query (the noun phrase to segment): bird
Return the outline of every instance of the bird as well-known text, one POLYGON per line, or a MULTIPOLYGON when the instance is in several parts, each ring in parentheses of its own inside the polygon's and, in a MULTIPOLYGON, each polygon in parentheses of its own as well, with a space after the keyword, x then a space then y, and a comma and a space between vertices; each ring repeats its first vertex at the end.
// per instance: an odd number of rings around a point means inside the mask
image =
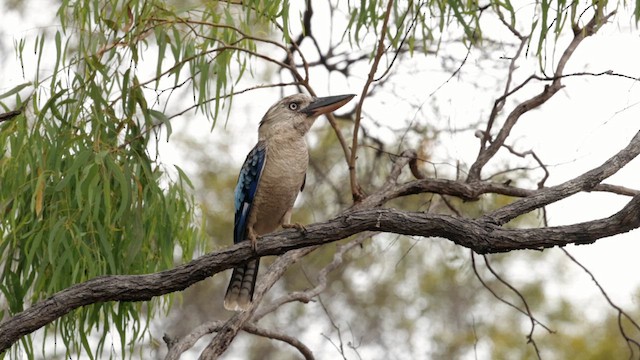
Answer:
MULTIPOLYGON (((240 171, 234 194, 235 215, 233 236, 235 244, 250 240, 254 252, 257 245, 257 237, 273 232, 279 227, 304 229, 303 225, 290 223, 293 205, 300 191, 304 189, 309 158, 305 136, 319 116, 333 111, 348 103, 355 95, 351 94, 325 97, 314 97, 304 94, 295 94, 283 98, 270 107, 260 122, 258 130, 258 142, 248 154, 240 171)), ((249 308, 252 300, 258 273, 260 259, 256 258, 234 268, 224 299, 224 308, 233 311, 244 311, 249 308)))

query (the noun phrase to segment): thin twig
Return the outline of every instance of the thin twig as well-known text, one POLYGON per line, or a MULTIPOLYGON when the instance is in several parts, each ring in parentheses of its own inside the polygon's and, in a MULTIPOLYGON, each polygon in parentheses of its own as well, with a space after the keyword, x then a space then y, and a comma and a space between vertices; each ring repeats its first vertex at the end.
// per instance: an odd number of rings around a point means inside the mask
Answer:
MULTIPOLYGON (((312 34, 310 21, 313 14, 312 2, 309 0, 305 3, 305 11, 303 15, 304 22, 304 28, 299 36, 297 41, 292 42, 290 47, 286 49, 287 57, 284 63, 288 65, 286 68, 297 82, 308 91, 311 96, 317 96, 316 92, 309 83, 309 64, 299 46, 302 40, 307 37, 312 39, 321 58, 324 57, 319 48, 312 34), (306 76, 302 77, 297 70, 298 65, 294 62, 293 51, 297 52, 302 62, 302 66, 306 76)), ((351 157, 351 152, 342 131, 339 127, 333 113, 328 113, 326 116, 334 132, 343 151, 347 163, 348 165, 351 157)), ((282 32, 287 31, 278 22, 273 24, 282 32)), ((332 51, 330 47, 329 51, 332 51)))
MULTIPOLYGON (((554 73, 554 79, 550 85, 546 85, 540 93, 519 104, 511 111, 497 135, 492 141, 491 145, 486 148, 481 147, 475 162, 471 166, 469 170, 468 182, 480 181, 482 169, 486 164, 498 151, 509 135, 512 129, 523 114, 544 104, 560 90, 564 87, 561 82, 564 69, 567 63, 577 48, 585 38, 592 35, 599 29, 600 25, 608 20, 616 12, 614 11, 605 16, 600 15, 596 13, 589 23, 580 31, 576 32, 574 38, 564 51, 559 60, 554 73)), ((481 141, 489 141, 486 137, 490 136, 490 131, 484 131, 485 138, 481 141)), ((532 77, 529 77, 520 87, 524 86, 532 77)), ((493 108, 497 111, 499 98, 493 108)), ((519 87, 517 87, 509 93, 516 92, 519 87)), ((500 98, 506 98, 505 94, 500 98)))
POLYGON ((0 114, 0 123, 6 121, 10 120, 16 117, 21 114, 22 114, 22 110, 15 110, 11 111, 0 114))
POLYGON ((515 214, 521 215, 525 213, 563 199, 581 191, 589 191, 593 189, 605 179, 614 174, 623 167, 640 154, 640 131, 638 131, 627 146, 611 157, 601 165, 587 172, 561 184, 539 190, 534 194, 525 199, 521 199, 483 216, 484 219, 491 219, 497 224, 503 224, 515 218, 515 214))
POLYGON ((324 311, 329 321, 332 326, 336 331, 338 335, 339 345, 336 345, 327 335, 323 334, 321 335, 324 337, 332 344, 341 355, 344 360, 347 360, 346 353, 345 355, 341 331, 340 327, 336 324, 324 303, 322 301, 319 297, 319 303, 324 311))
POLYGON ((560 248, 563 253, 573 262, 577 265, 589 276, 606 300, 609 305, 617 311, 618 323, 619 331, 626 342, 630 352, 630 358, 634 358, 634 345, 640 352, 640 340, 632 339, 625 331, 622 321, 624 317, 634 328, 640 332, 640 325, 620 307, 613 302, 607 293, 597 280, 591 271, 590 271, 574 257, 564 248, 560 248))
POLYGON ((270 329, 261 328, 252 323, 248 323, 243 326, 242 330, 252 334, 267 338, 281 341, 286 343, 290 345, 299 351, 303 356, 305 360, 311 360, 315 359, 312 352, 306 345, 296 338, 281 332, 270 329))
POLYGON ((290 293, 277 299, 272 303, 256 312, 251 321, 257 322, 266 315, 273 312, 285 304, 296 301, 305 303, 309 302, 323 292, 326 288, 328 280, 328 274, 338 268, 344 262, 344 255, 353 249, 360 246, 366 240, 374 236, 376 232, 365 232, 360 234, 352 240, 345 244, 338 246, 331 263, 327 264, 324 268, 320 270, 317 276, 317 283, 312 289, 290 293))
POLYGON ((255 311, 261 302, 266 293, 284 273, 288 268, 300 259, 315 250, 317 246, 290 251, 279 257, 276 260, 261 277, 255 291, 253 299, 248 309, 237 313, 228 320, 199 356, 203 360, 210 360, 215 359, 220 355, 225 352, 237 333, 244 325, 250 321, 255 311))
MULTIPOLYGON (((392 59, 384 72, 378 78, 374 79, 374 82, 377 82, 383 79, 390 71, 398 57, 405 43, 416 24, 419 16, 421 14, 419 10, 417 10, 414 15, 411 21, 404 34, 404 35, 397 48, 392 59)), ((404 23, 407 16, 411 8, 407 8, 406 12, 402 15, 398 23, 404 23)), ((417 9, 420 9, 423 5, 423 1, 420 1, 416 6, 417 9)), ((384 51, 387 52, 391 46, 390 46, 384 51)))
MULTIPOLYGON (((501 302, 515 309, 530 319, 531 323, 531 329, 527 337, 527 342, 532 345, 538 359, 541 359, 540 352, 537 344, 533 338, 533 334, 536 324, 538 324, 544 328, 550 333, 554 333, 554 331, 550 329, 535 318, 533 315, 526 300, 518 290, 510 284, 502 279, 491 267, 486 256, 483 255, 486 266, 496 279, 506 286, 520 298, 525 306, 526 312, 514 304, 506 300, 499 295, 483 280, 478 271, 475 260, 475 255, 473 251, 471 251, 471 262, 474 273, 484 288, 488 290, 493 296, 501 302)), ((474 333, 475 335, 475 328, 474 333)))
POLYGON ((543 188, 545 183, 548 178, 550 174, 546 166, 537 155, 533 150, 528 150, 523 152, 519 152, 515 150, 512 146, 506 144, 502 144, 503 147, 509 150, 509 152, 519 157, 524 158, 528 155, 531 155, 538 164, 540 168, 544 171, 544 175, 542 179, 537 183, 538 189, 543 188))
POLYGON ((358 136, 362 114, 362 110, 364 102, 369 92, 369 88, 374 80, 379 63, 384 53, 384 41, 386 36, 388 23, 393 3, 393 0, 389 0, 387 6, 380 32, 377 50, 370 69, 367 80, 363 87, 360 100, 356 106, 356 113, 354 123, 351 151, 351 155, 349 165, 350 182, 353 200, 356 203, 360 202, 365 196, 358 184, 356 172, 356 166, 358 142, 358 136))
MULTIPOLYGON (((173 339, 166 334, 162 337, 169 350, 164 360, 178 360, 184 352, 192 348, 199 339, 206 335, 219 331, 224 328, 225 322, 220 320, 215 320, 203 324, 196 327, 187 335, 180 339, 173 339)), ((306 360, 314 360, 313 352, 305 345, 296 338, 275 330, 259 327, 253 323, 245 323, 241 329, 246 332, 255 335, 284 342, 292 346, 298 350, 306 360)))
MULTIPOLYGON (((508 288, 519 297, 523 304, 526 310, 526 314, 529 318, 531 323, 530 331, 527 336, 528 342, 532 344, 537 355, 538 359, 541 359, 540 352, 536 342, 533 336, 535 329, 536 324, 539 322, 534 318, 526 299, 518 289, 517 289, 507 281, 502 278, 491 266, 487 256, 483 255, 486 267, 497 280, 508 288)), ((549 328, 541 324, 549 333, 554 333, 549 328)))

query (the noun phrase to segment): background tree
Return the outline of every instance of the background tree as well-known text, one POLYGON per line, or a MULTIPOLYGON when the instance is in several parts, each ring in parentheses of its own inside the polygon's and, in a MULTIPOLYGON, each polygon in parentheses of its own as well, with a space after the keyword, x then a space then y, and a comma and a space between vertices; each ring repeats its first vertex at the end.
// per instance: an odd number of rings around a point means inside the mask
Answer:
MULTIPOLYGON (((23 81, 0 95, 5 110, 0 131, 3 153, 0 163, 1 258, 5 319, 0 325, 0 349, 22 341, 10 351, 36 355, 29 333, 48 323, 46 336, 60 337, 64 346, 59 355, 149 354, 176 358, 207 333, 217 333, 194 351, 209 359, 225 352, 240 330, 290 344, 306 358, 335 356, 336 352, 347 358, 466 357, 544 357, 567 353, 640 355, 638 325, 619 307, 604 328, 597 325, 602 319, 585 319, 566 298, 552 301, 543 273, 512 281, 508 269, 532 263, 568 268, 567 256, 521 253, 487 257, 480 254, 588 243, 640 227, 638 190, 602 182, 632 161, 640 151, 638 133, 600 165, 573 178, 546 185, 552 169, 531 150, 518 145, 512 135, 522 116, 547 103, 571 82, 593 86, 602 76, 615 77, 626 87, 637 79, 615 71, 567 70, 568 63, 586 40, 615 18, 615 5, 604 2, 542 2, 515 9, 509 2, 363 2, 359 4, 264 2, 218 2, 112 1, 100 3, 64 1, 56 12, 60 27, 14 43, 23 81), (312 171, 296 217, 309 225, 305 235, 292 230, 264 237, 257 252, 262 255, 281 254, 261 276, 255 309, 223 321, 221 300, 225 278, 218 276, 187 290, 179 303, 159 296, 183 289, 254 255, 246 245, 227 249, 231 236, 231 192, 244 149, 223 139, 220 123, 253 132, 263 109, 243 111, 236 105, 251 95, 272 99, 295 90, 314 94, 359 92, 354 108, 328 117, 331 127, 316 126, 312 138, 312 171), (610 217, 562 226, 548 227, 544 206, 583 192, 596 191, 625 196, 627 205, 610 217), (162 163, 162 144, 182 122, 181 134, 199 126, 204 116, 210 120, 214 146, 189 139, 180 143, 190 151, 183 170, 168 168, 162 163), (493 105, 461 126, 447 121, 451 114, 439 97, 441 87, 454 80, 468 83, 475 98, 462 101, 493 105), (477 155, 468 162, 446 149, 447 138, 475 134, 477 155), (407 84, 437 69, 439 86, 430 94, 407 84), (166 332, 165 345, 143 339, 151 320, 151 336, 166 332), (171 307, 170 319, 194 319, 168 327, 161 314, 171 307), (182 265, 176 265, 203 254, 206 246, 217 250, 182 265), (424 237, 441 237, 453 241, 418 241, 424 237), (601 343, 590 341, 597 327, 601 343), (338 246, 319 245, 339 240, 338 246)), ((243 354, 300 357, 288 348, 245 337, 243 354)), ((54 349, 42 346, 47 358, 54 349)))

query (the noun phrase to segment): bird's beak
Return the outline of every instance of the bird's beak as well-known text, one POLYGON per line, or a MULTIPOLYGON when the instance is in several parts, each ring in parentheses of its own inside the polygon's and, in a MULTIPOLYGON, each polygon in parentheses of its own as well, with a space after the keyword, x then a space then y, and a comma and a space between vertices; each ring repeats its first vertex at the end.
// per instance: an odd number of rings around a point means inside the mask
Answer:
POLYGON ((300 111, 308 116, 317 116, 331 112, 341 107, 350 101, 356 94, 348 94, 346 95, 331 96, 325 97, 317 98, 312 102, 304 109, 300 111))

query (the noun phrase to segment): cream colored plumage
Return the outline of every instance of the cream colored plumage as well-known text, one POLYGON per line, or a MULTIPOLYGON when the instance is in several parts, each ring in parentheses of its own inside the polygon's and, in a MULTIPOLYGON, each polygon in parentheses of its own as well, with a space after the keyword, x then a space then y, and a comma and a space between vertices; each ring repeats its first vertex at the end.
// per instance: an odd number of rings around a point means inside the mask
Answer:
MULTIPOLYGON (((304 136, 309 130, 318 116, 334 110, 342 106, 352 99, 354 95, 346 95, 316 98, 301 93, 283 98, 269 109, 260 123, 258 143, 249 154, 241 170, 235 192, 235 203, 236 209, 234 235, 234 243, 250 240, 255 250, 257 237, 275 231, 279 226, 287 227, 290 223, 291 211, 296 198, 304 185, 309 158, 307 146, 304 136)), ((260 259, 254 259, 234 269, 225 297, 224 304, 226 309, 237 311, 246 310, 250 305, 253 295, 260 259)))

